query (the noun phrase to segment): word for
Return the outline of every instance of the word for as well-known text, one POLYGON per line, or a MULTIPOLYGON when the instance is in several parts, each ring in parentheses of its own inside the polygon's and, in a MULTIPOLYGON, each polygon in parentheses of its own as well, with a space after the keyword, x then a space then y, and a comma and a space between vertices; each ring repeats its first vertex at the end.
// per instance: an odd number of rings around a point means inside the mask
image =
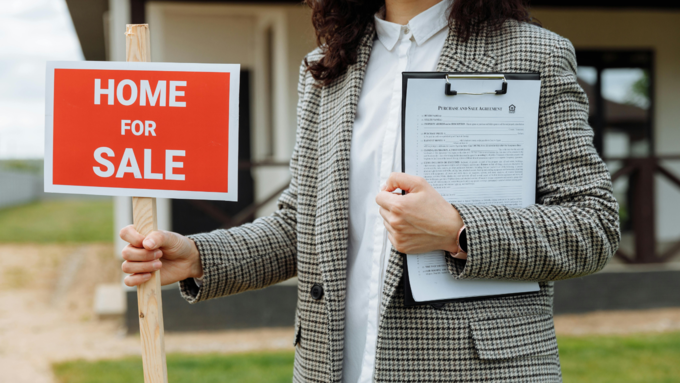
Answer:
POLYGON ((113 105, 116 100, 120 105, 128 106, 133 105, 138 100, 140 106, 147 106, 147 99, 150 106, 156 106, 157 102, 160 107, 166 106, 166 102, 171 107, 186 107, 186 102, 177 100, 177 97, 181 97, 185 95, 184 90, 178 90, 179 87, 187 87, 187 81, 169 81, 169 91, 166 93, 167 81, 158 81, 154 90, 152 91, 148 80, 140 80, 139 87, 134 81, 127 79, 121 81, 116 85, 114 79, 108 79, 108 88, 102 88, 101 79, 95 79, 94 92, 94 105, 100 105, 102 96, 106 96, 108 105, 113 105), (130 88, 130 93, 127 99, 124 96, 125 88, 130 88))
POLYGON ((145 136, 156 136, 155 132, 156 124, 154 121, 146 121, 145 120, 143 124, 142 121, 138 120, 133 121, 129 120, 121 120, 121 135, 125 135, 125 130, 130 130, 136 136, 140 136, 143 132, 145 136), (130 125, 131 121, 133 123, 130 125))
MULTIPOLYGON (((93 166, 94 173, 98 176, 104 178, 108 178, 115 174, 115 178, 123 178, 127 173, 131 173, 136 179, 141 179, 142 175, 133 150, 130 148, 126 148, 119 164, 117 172, 113 163, 104 157, 105 154, 108 158, 115 158, 115 153, 111 148, 105 147, 99 147, 94 152, 94 157, 97 162, 105 167, 105 171, 99 166, 93 166)), ((175 174, 173 169, 183 168, 183 162, 176 162, 175 157, 185 157, 185 150, 165 150, 165 174, 161 173, 153 173, 151 160, 152 156, 152 149, 144 149, 144 172, 143 179, 168 180, 185 180, 185 174, 175 174)))

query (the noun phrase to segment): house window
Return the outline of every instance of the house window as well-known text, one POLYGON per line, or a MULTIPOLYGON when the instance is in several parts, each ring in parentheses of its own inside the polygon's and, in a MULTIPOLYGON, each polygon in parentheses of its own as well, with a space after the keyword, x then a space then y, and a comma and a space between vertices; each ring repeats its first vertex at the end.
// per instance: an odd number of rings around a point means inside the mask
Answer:
POLYGON ((605 159, 611 159, 631 157, 644 157, 653 155, 653 137, 652 118, 653 100, 651 88, 652 78, 653 55, 651 51, 628 51, 585 50, 577 51, 578 71, 578 81, 588 96, 590 107, 589 122, 595 133, 594 144, 598 152, 605 159))
MULTIPOLYGON (((612 173, 621 168, 625 158, 654 156, 653 131, 653 52, 646 50, 625 51, 605 50, 580 50, 576 52, 578 64, 578 81, 588 97, 590 106, 589 123, 594 131, 594 145, 600 155, 606 162, 612 173)), ((632 231, 633 221, 631 205, 632 193, 628 175, 618 179, 614 184, 614 193, 620 205, 620 216, 621 228, 624 233, 632 231)), ((628 243, 624 240, 621 247, 633 247, 634 243, 628 243)), ((632 237, 624 235, 624 239, 632 237)))

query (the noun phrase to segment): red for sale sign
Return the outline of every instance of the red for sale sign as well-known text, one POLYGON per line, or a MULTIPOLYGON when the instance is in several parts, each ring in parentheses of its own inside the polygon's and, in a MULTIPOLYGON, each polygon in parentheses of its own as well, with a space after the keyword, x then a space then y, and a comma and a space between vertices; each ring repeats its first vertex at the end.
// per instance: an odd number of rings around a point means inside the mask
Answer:
POLYGON ((47 68, 46 111, 45 192, 196 199, 237 201, 238 143, 238 111, 239 65, 223 64, 120 63, 115 62, 49 62, 47 68))

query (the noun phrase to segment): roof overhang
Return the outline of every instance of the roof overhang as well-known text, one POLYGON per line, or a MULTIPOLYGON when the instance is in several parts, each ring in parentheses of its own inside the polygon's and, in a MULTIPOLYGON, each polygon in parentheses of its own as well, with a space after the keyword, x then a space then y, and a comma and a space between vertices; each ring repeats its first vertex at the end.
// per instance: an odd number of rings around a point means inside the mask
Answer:
MULTIPOLYGON (((86 60, 107 60, 106 52, 105 15, 108 10, 108 0, 65 0, 70 13, 86 60)), ((643 10, 680 10, 680 2, 664 0, 648 0, 644 2, 627 0, 620 0, 615 2, 610 0, 534 0, 529 2, 532 7, 548 8, 581 9, 632 10, 636 9, 643 10)), ((131 23, 142 23, 146 22, 145 8, 146 4, 154 0, 130 0, 131 23)), ((249 0, 247 4, 300 4, 302 0, 249 0)), ((204 3, 243 3, 243 1, 221 0, 161 0, 167 2, 204 3)))
POLYGON ((88 60, 105 61, 107 59, 105 31, 104 21, 105 15, 108 10, 108 0, 65 0, 75 28, 85 59, 88 60))

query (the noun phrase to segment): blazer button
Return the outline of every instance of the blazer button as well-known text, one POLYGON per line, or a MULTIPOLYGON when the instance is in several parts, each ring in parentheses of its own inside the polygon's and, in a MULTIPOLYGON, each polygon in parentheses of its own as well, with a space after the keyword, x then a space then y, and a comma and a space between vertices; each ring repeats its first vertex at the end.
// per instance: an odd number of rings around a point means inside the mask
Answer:
POLYGON ((311 297, 315 300, 318 300, 322 298, 323 294, 324 294, 322 286, 319 284, 314 284, 311 289, 310 293, 311 297))

